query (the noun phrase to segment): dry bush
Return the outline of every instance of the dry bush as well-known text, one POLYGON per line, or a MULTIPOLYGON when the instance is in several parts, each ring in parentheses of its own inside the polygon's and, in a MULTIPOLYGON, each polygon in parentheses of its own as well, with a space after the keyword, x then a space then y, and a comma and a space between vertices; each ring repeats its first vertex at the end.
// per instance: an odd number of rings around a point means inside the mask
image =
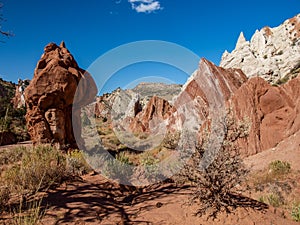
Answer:
POLYGON ((204 137, 203 142, 196 147, 196 152, 183 171, 183 176, 188 178, 189 181, 196 187, 192 197, 192 202, 199 201, 200 205, 196 213, 197 215, 201 216, 208 213, 208 217, 216 217, 219 212, 224 211, 229 212, 231 208, 236 207, 239 200, 236 195, 241 184, 244 180, 249 171, 245 167, 239 153, 239 149, 237 148, 236 141, 240 138, 247 136, 249 130, 250 124, 247 119, 242 122, 235 123, 231 116, 229 114, 223 124, 224 136, 220 149, 207 149, 208 137, 204 137), (204 156, 209 159, 213 159, 209 165, 201 168, 200 166, 204 156))
POLYGON ((43 189, 47 188, 56 183, 60 183, 66 177, 65 168, 65 159, 61 152, 55 149, 50 146, 39 146, 34 148, 27 148, 23 153, 20 162, 12 164, 8 169, 3 172, 3 181, 10 189, 10 193, 16 193, 21 195, 25 195, 35 193, 39 189, 43 189))
POLYGON ((39 191, 47 190, 51 186, 73 178, 86 172, 90 171, 90 169, 85 161, 81 152, 77 151, 68 154, 64 154, 60 151, 47 145, 30 148, 26 148, 24 147, 5 150, 0 154, 0 165, 2 169, 0 180, 1 185, 0 200, 2 206, 6 205, 9 199, 12 198, 18 199, 20 198, 32 196, 39 191))
POLYGON ((41 197, 41 199, 29 202, 25 202, 24 205, 22 201, 20 201, 19 207, 12 212, 12 220, 11 220, 13 225, 36 225, 41 224, 41 220, 42 220, 45 214, 45 210, 41 208, 43 207, 41 205, 43 200, 41 197))
POLYGON ((38 224, 43 216, 44 210, 41 204, 43 198, 41 192, 47 191, 52 186, 74 178, 74 176, 78 176, 91 170, 85 160, 82 151, 75 151, 65 154, 55 148, 48 145, 42 145, 30 148, 21 147, 17 148, 4 150, 0 154, 0 165, 1 169, 0 184, 0 210, 10 211, 12 219, 10 222, 17 225, 30 224, 38 224))

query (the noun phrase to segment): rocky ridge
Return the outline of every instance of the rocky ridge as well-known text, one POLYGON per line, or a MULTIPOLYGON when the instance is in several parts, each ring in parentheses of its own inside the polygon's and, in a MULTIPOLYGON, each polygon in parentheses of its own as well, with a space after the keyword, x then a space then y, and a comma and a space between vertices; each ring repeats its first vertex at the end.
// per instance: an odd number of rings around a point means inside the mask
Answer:
POLYGON ((230 53, 225 50, 221 61, 220 66, 226 68, 240 68, 249 77, 258 76, 273 84, 277 82, 281 83, 283 78, 286 82, 290 77, 286 77, 292 70, 299 66, 300 60, 300 13, 294 17, 285 21, 282 25, 273 28, 265 27, 260 30, 256 30, 250 41, 247 41, 242 31, 239 37, 235 49, 230 53))
POLYGON ((155 96, 164 99, 169 102, 172 102, 174 97, 180 93, 181 89, 181 85, 175 84, 154 83, 142 82, 132 89, 123 90, 119 88, 111 93, 107 93, 101 96, 97 97, 96 102, 95 109, 95 113, 97 117, 107 118, 111 116, 110 113, 113 108, 117 111, 115 112, 121 114, 126 114, 126 116, 133 117, 145 107, 151 99, 151 98, 155 96), (118 107, 114 107, 113 105, 118 105, 118 107))
POLYGON ((242 156, 250 156, 276 146, 282 141, 291 136, 300 130, 300 102, 299 95, 300 77, 296 77, 285 84, 278 87, 271 85, 262 78, 256 77, 248 79, 240 69, 225 69, 217 66, 205 59, 202 59, 198 70, 194 73, 183 87, 182 91, 175 100, 173 105, 157 97, 153 97, 147 105, 138 113, 125 121, 131 125, 128 126, 133 133, 150 132, 163 123, 167 123, 168 130, 182 131, 185 129, 194 130, 196 123, 198 126, 199 138, 201 139, 202 131, 205 124, 211 126, 212 121, 226 116, 229 110, 235 123, 248 123, 244 125, 249 127, 249 135, 238 140, 238 144, 241 150, 242 156), (152 123, 152 127, 148 125, 152 123))

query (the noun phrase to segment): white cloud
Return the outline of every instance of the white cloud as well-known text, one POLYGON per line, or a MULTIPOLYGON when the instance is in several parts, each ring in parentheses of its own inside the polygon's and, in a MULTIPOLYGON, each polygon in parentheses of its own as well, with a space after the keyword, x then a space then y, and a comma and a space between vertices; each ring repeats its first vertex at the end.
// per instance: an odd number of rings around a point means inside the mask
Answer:
POLYGON ((132 9, 136 10, 139 13, 150 13, 159 10, 163 9, 162 8, 159 1, 153 0, 128 0, 129 3, 131 3, 132 9))
POLYGON ((155 0, 127 0, 131 3, 137 3, 135 2, 140 3, 151 3, 155 0))

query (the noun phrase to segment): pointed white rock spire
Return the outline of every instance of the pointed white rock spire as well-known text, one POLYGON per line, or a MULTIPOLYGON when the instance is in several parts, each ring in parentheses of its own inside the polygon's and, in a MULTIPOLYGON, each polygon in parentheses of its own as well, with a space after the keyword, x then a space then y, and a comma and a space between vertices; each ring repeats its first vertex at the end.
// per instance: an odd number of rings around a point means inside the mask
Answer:
POLYGON ((238 39, 236 46, 235 50, 236 49, 238 49, 242 48, 245 44, 246 42, 247 44, 246 38, 245 40, 244 34, 245 33, 241 32, 238 39))

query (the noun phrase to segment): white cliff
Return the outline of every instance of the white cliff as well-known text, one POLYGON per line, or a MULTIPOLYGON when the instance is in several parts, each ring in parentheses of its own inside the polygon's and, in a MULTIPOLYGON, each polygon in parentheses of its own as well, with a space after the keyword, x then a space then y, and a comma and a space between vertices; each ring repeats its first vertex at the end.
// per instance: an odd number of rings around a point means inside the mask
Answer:
POLYGON ((287 74, 299 64, 300 60, 300 14, 291 19, 286 20, 283 24, 275 28, 265 27, 260 30, 256 30, 250 41, 246 40, 243 33, 241 32, 234 50, 230 54, 227 50, 223 54, 220 66, 226 68, 238 68, 243 70, 243 71, 248 77, 259 76, 272 83, 276 83, 280 79, 284 78, 287 74))

